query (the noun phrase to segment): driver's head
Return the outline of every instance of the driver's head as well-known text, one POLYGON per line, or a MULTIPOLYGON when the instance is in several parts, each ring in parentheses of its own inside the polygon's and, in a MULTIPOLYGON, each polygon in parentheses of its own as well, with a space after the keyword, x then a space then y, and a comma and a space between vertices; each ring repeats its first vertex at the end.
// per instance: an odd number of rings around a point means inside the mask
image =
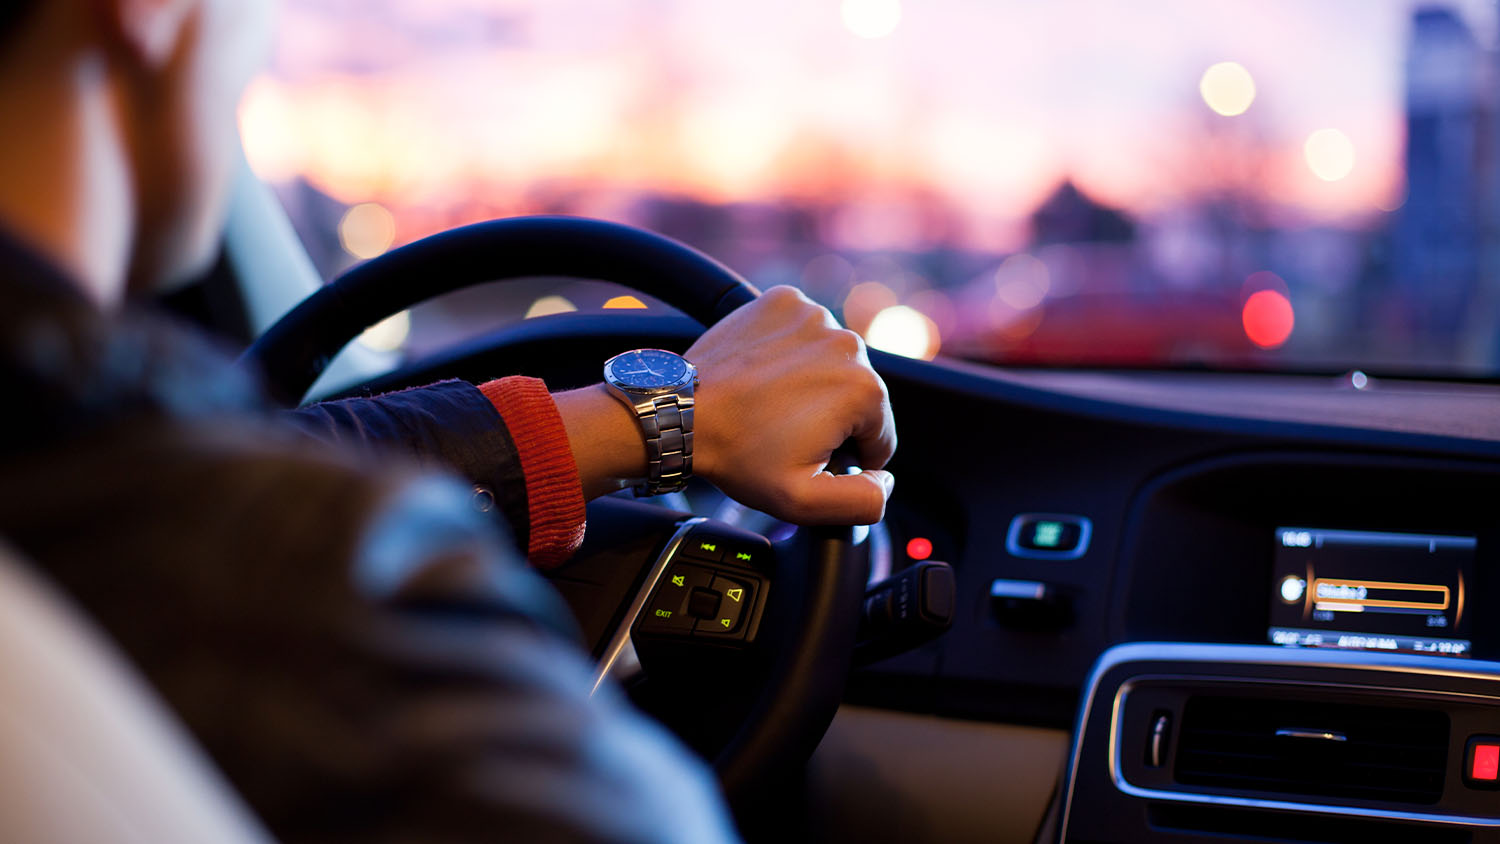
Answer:
POLYGON ((269 39, 272 0, 9 0, 0 10, 0 148, 0 225, 38 248, 80 280, 93 298, 110 305, 128 293, 175 283, 202 268, 213 255, 219 239, 236 155, 235 110, 240 94, 262 58, 269 39))

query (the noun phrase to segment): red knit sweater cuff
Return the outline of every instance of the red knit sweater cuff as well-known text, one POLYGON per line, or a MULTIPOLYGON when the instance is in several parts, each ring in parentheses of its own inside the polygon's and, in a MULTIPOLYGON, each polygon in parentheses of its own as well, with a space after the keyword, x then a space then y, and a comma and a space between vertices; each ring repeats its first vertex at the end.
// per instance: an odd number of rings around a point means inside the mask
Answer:
POLYGON ((581 482, 561 416, 544 382, 535 378, 512 376, 484 383, 478 387, 495 407, 507 428, 516 447, 526 486, 529 525, 528 558, 537 568, 550 568, 568 559, 581 544, 585 529, 586 511, 581 482))

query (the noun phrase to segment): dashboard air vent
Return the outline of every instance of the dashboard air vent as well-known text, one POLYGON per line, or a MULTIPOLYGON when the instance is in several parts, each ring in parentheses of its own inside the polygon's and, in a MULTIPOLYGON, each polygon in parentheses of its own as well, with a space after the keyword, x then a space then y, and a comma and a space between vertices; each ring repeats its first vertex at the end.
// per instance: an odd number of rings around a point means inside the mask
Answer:
POLYGON ((1432 805, 1442 796, 1447 759, 1449 721, 1446 714, 1431 710, 1298 700, 1243 697, 1195 696, 1186 703, 1173 775, 1179 783, 1225 789, 1296 795, 1312 795, 1432 805))

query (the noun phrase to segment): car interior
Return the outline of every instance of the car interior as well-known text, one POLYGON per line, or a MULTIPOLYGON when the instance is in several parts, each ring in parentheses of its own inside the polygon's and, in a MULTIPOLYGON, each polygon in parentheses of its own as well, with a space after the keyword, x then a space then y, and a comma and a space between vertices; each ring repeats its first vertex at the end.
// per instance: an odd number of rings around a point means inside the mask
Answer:
MULTIPOLYGON (((1212 32, 1243 24, 1249 34, 1208 37, 1210 23, 1178 20, 1163 40, 1188 44, 1186 108, 1223 160, 1243 163, 1307 105, 1277 93, 1274 58, 1337 31, 1355 42, 1366 14, 1393 107, 1372 110, 1395 140, 1385 149, 1342 111, 1292 139, 1292 164, 1309 184, 1370 191, 1360 207, 1315 198, 1266 154, 1258 171, 1222 176, 1197 199, 1109 204, 1089 198, 1083 177, 1041 193, 1019 246, 953 249, 949 263, 861 236, 786 269, 769 261, 768 206, 675 197, 627 214, 606 203, 543 201, 395 229, 377 250, 353 249, 351 215, 363 205, 325 185, 343 252, 308 235, 285 191, 260 171, 250 130, 221 256, 210 276, 162 303, 240 347, 281 404, 526 373, 559 390, 598 382, 603 360, 633 348, 685 350, 704 329, 786 277, 863 334, 897 417, 896 490, 879 525, 801 529, 745 508, 703 483, 655 500, 615 494, 591 502, 583 549, 547 576, 575 613, 601 683, 614 683, 713 765, 747 841, 906 842, 1500 842, 1500 622, 1481 608, 1500 603, 1500 264, 1500 26, 1492 4, 1271 4, 1266 15, 1227 3, 1212 32), (1243 135, 1224 128, 1260 106, 1276 115, 1243 135), (694 586, 722 596, 714 608, 689 606, 694 586), (1219 62, 1226 42, 1263 64, 1219 62), (1210 281, 1190 286, 1171 273, 1185 264, 1210 281), (1361 175, 1383 154, 1394 177, 1361 175), (930 286, 902 276, 922 265, 930 286)), ((172 716, 84 617, 6 552, 0 577, 0 841, 270 841, 172 716)), ((850 37, 876 44, 924 26, 921 3, 848 0, 826 4, 850 37)), ((1140 27, 1090 38, 1136 36, 1190 4, 1139 10, 1140 27)), ((1026 55, 1065 78, 1043 46, 1026 55)), ((1088 2, 1052 14, 1110 15, 1088 2)), ((1002 14, 967 7, 954 20, 1002 14)))

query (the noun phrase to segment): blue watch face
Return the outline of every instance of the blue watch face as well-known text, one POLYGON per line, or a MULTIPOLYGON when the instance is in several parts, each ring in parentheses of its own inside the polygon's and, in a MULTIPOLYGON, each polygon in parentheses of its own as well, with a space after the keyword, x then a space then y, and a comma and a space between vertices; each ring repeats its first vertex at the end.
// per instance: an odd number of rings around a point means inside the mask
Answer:
POLYGON ((667 387, 676 384, 683 379, 687 371, 687 362, 677 355, 659 350, 646 349, 625 353, 614 360, 611 365, 611 375, 619 382, 630 387, 646 389, 667 387))

